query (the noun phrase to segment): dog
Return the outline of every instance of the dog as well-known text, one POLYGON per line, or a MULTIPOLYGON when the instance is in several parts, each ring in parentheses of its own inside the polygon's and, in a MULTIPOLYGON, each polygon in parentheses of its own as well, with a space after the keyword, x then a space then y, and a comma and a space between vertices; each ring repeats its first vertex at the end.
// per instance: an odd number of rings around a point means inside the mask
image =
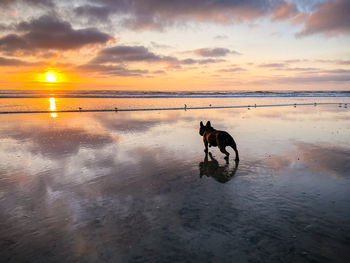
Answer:
POLYGON ((235 160, 239 162, 239 156, 236 144, 234 140, 230 134, 225 131, 223 131, 215 130, 211 125, 210 121, 207 122, 205 126, 204 125, 202 121, 200 123, 199 135, 203 136, 203 140, 205 148, 205 153, 208 153, 208 144, 210 148, 211 147, 219 147, 220 151, 226 155, 225 159, 228 159, 230 154, 231 153, 227 152, 225 148, 228 146, 232 147, 235 152, 236 156, 235 160))

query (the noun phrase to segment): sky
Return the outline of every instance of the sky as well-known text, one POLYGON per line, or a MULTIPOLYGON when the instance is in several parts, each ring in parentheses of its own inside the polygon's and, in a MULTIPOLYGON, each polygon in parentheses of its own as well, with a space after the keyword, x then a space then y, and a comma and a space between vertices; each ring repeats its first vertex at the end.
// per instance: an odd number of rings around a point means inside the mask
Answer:
POLYGON ((78 0, 74 1, 60 0, 0 0, 0 89, 24 89, 47 90, 62 89, 169 90, 350 90, 350 0, 147 0, 78 0))

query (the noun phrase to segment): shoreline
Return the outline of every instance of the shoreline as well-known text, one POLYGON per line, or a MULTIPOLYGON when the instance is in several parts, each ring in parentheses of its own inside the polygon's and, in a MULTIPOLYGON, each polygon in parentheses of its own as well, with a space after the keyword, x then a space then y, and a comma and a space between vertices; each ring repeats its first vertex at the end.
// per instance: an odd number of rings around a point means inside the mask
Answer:
POLYGON ((275 107, 299 106, 306 106, 329 105, 339 105, 340 107, 344 104, 346 108, 348 103, 344 103, 328 102, 318 103, 314 103, 296 103, 278 104, 248 105, 215 106, 188 107, 187 106, 183 107, 156 108, 134 108, 128 109, 124 108, 104 109, 81 109, 83 108, 72 110, 54 110, 56 111, 48 110, 44 110, 22 111, 0 111, 0 114, 20 114, 41 113, 63 113, 86 112, 121 112, 144 111, 161 111, 182 110, 186 110, 209 109, 218 109, 241 108, 252 108, 275 107))

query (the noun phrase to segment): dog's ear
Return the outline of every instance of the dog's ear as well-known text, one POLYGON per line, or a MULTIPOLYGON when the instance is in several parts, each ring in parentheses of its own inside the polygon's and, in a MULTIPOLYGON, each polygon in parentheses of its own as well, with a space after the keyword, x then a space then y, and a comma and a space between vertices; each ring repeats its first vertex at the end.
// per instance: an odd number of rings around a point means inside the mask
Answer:
POLYGON ((211 125, 210 121, 207 121, 206 126, 207 127, 211 127, 211 125))
POLYGON ((200 127, 203 127, 204 126, 202 120, 200 123, 200 127))

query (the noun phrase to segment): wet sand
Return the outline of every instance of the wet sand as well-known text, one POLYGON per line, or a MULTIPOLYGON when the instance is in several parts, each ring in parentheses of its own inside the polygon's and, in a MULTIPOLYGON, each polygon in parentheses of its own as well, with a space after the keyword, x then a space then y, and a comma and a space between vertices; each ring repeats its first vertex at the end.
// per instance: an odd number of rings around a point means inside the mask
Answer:
POLYGON ((0 115, 0 258, 5 262, 349 262, 350 228, 350 115, 348 108, 329 105, 268 108, 191 110, 181 111, 80 113, 36 114, 0 115), (213 158, 206 159, 202 139, 198 134, 199 122, 209 120, 215 128, 228 131, 236 140, 241 159, 238 165, 234 162, 233 150, 228 165, 217 148, 210 148, 213 158))

